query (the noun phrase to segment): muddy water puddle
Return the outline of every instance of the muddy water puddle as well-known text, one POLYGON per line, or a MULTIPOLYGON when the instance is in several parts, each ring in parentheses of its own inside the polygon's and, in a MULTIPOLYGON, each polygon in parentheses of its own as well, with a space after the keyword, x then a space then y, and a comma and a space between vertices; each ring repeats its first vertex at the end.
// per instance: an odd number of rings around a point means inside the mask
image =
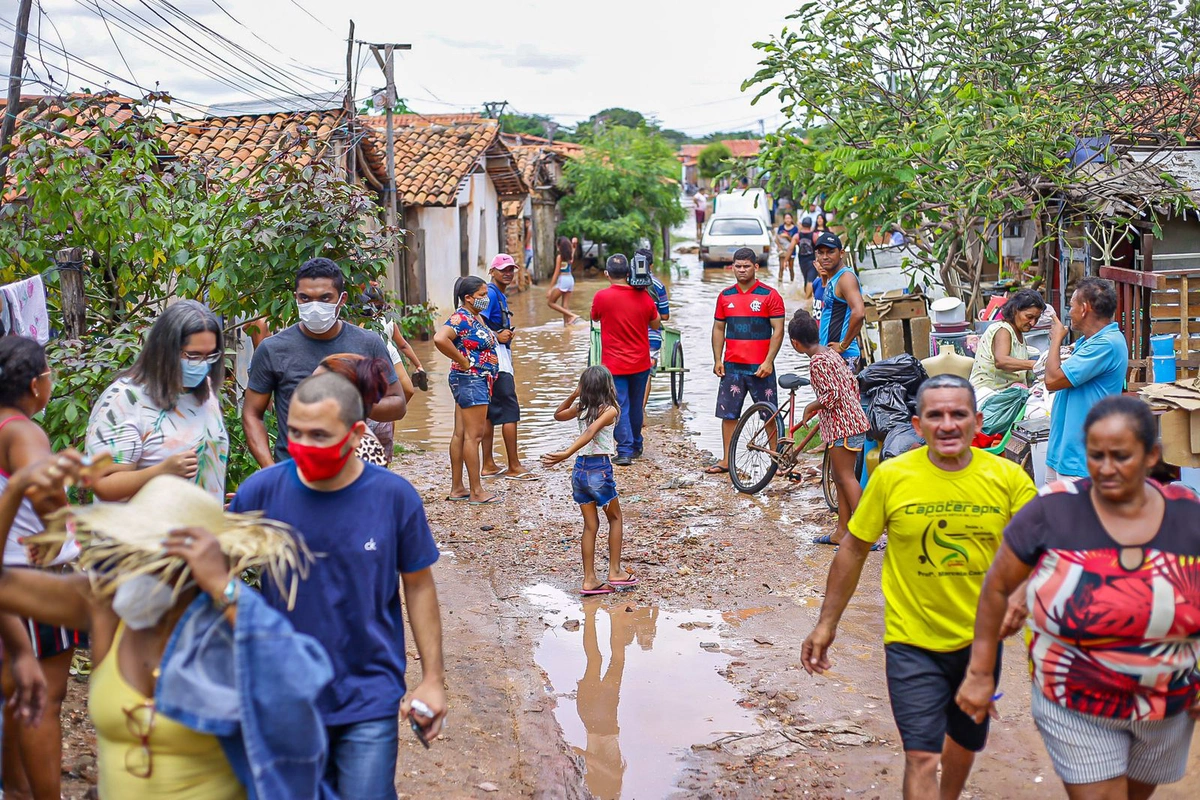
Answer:
POLYGON ((721 652, 723 619, 719 612, 669 610, 638 604, 636 590, 605 598, 580 599, 548 584, 537 584, 522 592, 549 625, 536 648, 535 659, 546 673, 557 698, 556 716, 568 745, 584 760, 587 788, 600 799, 665 797, 674 790, 681 766, 677 763, 693 744, 708 743, 728 733, 757 730, 753 715, 737 705, 737 691, 716 671, 725 669, 733 658, 721 652))

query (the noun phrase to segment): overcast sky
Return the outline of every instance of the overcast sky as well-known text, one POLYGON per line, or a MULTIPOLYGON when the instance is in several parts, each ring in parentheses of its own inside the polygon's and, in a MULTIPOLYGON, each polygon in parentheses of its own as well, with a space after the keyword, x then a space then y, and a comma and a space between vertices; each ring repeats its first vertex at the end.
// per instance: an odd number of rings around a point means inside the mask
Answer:
MULTIPOLYGON (((107 87, 138 95, 130 81, 151 89, 155 84, 196 105, 278 96, 287 93, 341 90, 344 85, 348 20, 356 20, 356 39, 412 43, 414 49, 396 60, 397 93, 422 114, 480 109, 484 101, 508 101, 511 112, 548 114, 567 126, 610 106, 628 107, 658 118, 663 125, 696 135, 718 130, 757 128, 760 118, 771 131, 783 121, 776 101, 765 99, 753 107, 740 82, 754 73, 759 55, 752 44, 779 32, 801 0, 612 0, 594 5, 571 0, 534 0, 530 2, 329 0, 41 0, 34 5, 27 56, 39 79, 61 85, 68 80, 67 63, 57 49, 71 53, 68 89, 107 87), (276 72, 243 62, 171 12, 170 6, 271 63, 276 72), (183 40, 183 32, 200 44, 176 45, 168 36, 183 40), (117 76, 107 78, 78 58, 117 76), (218 53, 234 66, 211 60, 218 53)), ((18 0, 0 0, 0 63, 9 64, 18 0)), ((384 82, 377 64, 356 49, 354 63, 363 65, 355 94, 363 98, 384 82)), ((34 84, 25 93, 45 91, 34 84)))

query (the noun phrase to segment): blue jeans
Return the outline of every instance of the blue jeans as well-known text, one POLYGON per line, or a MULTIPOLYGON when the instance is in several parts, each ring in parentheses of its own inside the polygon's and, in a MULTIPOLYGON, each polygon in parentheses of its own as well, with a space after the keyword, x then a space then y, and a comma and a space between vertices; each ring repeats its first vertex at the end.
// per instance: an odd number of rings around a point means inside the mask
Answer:
POLYGON ((491 392, 488 380, 486 376, 467 373, 460 371, 451 371, 448 380, 454 400, 460 408, 469 408, 481 405, 489 405, 491 392))
POLYGON ((398 708, 397 713, 390 717, 354 723, 327 726, 329 745, 329 756, 326 769, 326 780, 341 798, 360 800, 396 800, 395 779, 398 748, 398 708))
POLYGON ((612 465, 608 455, 578 456, 572 469, 572 495, 576 503, 584 505, 593 503, 602 508, 608 505, 618 494, 616 489, 612 465))
POLYGON ((650 371, 646 371, 625 375, 614 375, 613 378, 620 407, 620 414, 614 433, 617 445, 617 456, 631 457, 634 453, 643 449, 643 441, 642 432, 644 416, 643 400, 650 371))

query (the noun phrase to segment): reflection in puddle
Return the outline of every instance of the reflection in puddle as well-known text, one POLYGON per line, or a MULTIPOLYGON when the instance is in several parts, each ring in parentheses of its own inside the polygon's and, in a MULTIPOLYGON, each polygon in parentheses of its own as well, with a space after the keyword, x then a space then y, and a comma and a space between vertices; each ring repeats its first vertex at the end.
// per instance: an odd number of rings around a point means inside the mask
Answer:
POLYGON ((719 612, 674 612, 636 605, 634 596, 608 605, 601 599, 581 601, 543 583, 526 590, 524 596, 541 609, 548 627, 534 655, 558 696, 556 716, 568 744, 584 759, 588 790, 603 800, 622 797, 666 797, 675 786, 677 771, 667 766, 683 755, 692 744, 709 742, 728 731, 752 730, 754 717, 736 705, 736 690, 716 672, 728 664, 730 657, 718 652, 706 652, 700 644, 718 640, 719 612), (582 621, 578 627, 562 628, 568 620, 582 621))

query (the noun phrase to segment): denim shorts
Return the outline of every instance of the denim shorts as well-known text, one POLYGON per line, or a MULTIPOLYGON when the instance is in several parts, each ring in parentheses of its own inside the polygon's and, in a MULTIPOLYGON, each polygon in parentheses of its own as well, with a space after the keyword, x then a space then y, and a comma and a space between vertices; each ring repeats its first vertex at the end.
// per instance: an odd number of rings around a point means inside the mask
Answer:
POLYGON ((612 465, 609 456, 603 455, 577 456, 572 472, 572 498, 580 505, 595 503, 599 507, 605 507, 618 496, 615 483, 612 465))
POLYGON ((454 400, 460 408, 469 408, 482 405, 487 406, 490 402, 490 391, 488 379, 484 376, 458 371, 452 371, 449 376, 449 384, 454 400))
POLYGON ((852 436, 839 439, 832 442, 832 446, 840 446, 853 451, 861 451, 865 444, 865 433, 861 433, 852 436))

